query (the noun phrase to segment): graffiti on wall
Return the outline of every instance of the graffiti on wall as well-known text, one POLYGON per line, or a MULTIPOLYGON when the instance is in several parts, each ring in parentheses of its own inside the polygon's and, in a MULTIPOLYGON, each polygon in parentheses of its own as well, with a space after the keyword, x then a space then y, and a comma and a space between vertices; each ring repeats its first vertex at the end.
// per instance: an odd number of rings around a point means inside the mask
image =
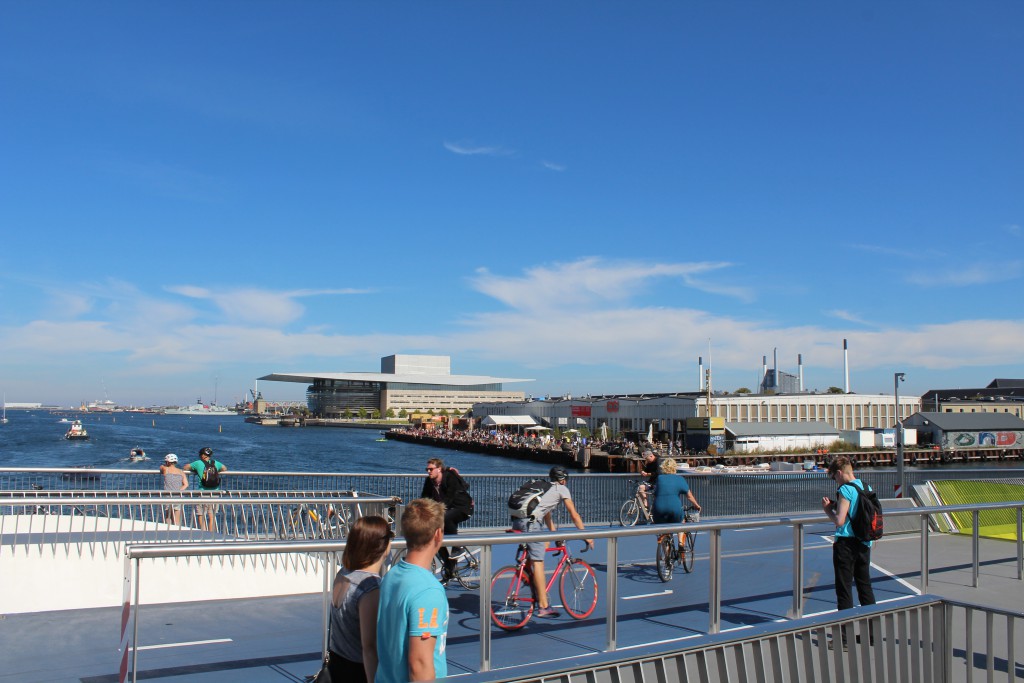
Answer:
POLYGON ((1007 448, 1024 446, 1024 432, 1018 431, 980 431, 978 432, 947 432, 943 434, 942 445, 944 449, 949 450, 966 449, 984 447, 998 447, 1007 448))

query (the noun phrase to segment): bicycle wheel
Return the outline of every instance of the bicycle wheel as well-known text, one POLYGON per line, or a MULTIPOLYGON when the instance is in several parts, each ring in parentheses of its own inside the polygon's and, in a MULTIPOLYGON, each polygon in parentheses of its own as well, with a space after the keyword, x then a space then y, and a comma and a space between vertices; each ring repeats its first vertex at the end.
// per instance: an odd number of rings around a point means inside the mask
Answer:
POLYGON ((696 532, 685 534, 685 541, 683 545, 680 549, 681 558, 680 558, 682 566, 685 572, 689 573, 693 571, 695 551, 694 549, 695 543, 696 532))
POLYGON ((498 627, 508 631, 517 630, 523 627, 531 618, 535 605, 526 572, 521 573, 514 567, 509 566, 501 569, 494 575, 491 586, 491 604, 490 611, 492 620, 498 627))
POLYGON ((480 580, 479 555, 481 551, 479 547, 470 548, 466 547, 463 555, 457 559, 455 569, 455 577, 462 586, 468 590, 479 590, 480 580))
POLYGON ((671 534, 667 534, 659 538, 656 554, 656 565, 658 575, 662 582, 667 582, 671 580, 673 571, 674 546, 671 534))
POLYGON ((635 497, 622 504, 619 515, 620 523, 624 526, 634 526, 638 521, 640 513, 639 506, 635 497))
POLYGON ((582 559, 575 558, 564 567, 559 583, 559 592, 563 606, 568 614, 574 619, 583 619, 591 615, 596 606, 598 598, 598 586, 595 572, 591 566, 582 559))

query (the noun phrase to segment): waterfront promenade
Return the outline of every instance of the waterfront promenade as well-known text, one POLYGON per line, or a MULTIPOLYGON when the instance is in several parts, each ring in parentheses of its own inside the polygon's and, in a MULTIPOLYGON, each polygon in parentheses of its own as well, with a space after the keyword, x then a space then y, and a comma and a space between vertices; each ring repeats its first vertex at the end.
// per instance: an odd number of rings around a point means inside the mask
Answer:
MULTIPOLYGON (((316 670, 319 657, 320 595, 310 595, 143 606, 139 613, 139 680, 176 681, 299 681, 316 670)), ((94 683, 116 681, 121 612, 117 607, 6 616, 0 623, 0 648, 6 659, 0 682, 83 681, 94 683)), ((709 568, 706 535, 699 537, 695 571, 691 574, 678 573, 669 583, 660 583, 653 566, 653 537, 620 538, 618 571, 619 651, 658 643, 685 648, 708 636, 709 568)), ((723 589, 722 632, 771 624, 789 617, 792 606, 792 536, 788 529, 739 529, 724 532, 721 578, 723 589)), ((980 587, 972 588, 971 537, 931 533, 930 540, 931 567, 929 592, 945 597, 1024 613, 1024 592, 1017 577, 1015 544, 981 539, 980 587)), ((605 639, 607 599, 603 594, 593 618, 577 622, 566 618, 528 624, 521 632, 507 633, 492 629, 493 664, 497 668, 568 659, 584 663, 601 651, 605 639)), ((895 603, 918 593, 919 536, 888 536, 874 546, 872 580, 880 603, 895 603)), ((449 673, 453 677, 472 676, 480 667, 478 595, 454 587, 448 591, 452 611, 448 644, 449 673)), ((803 613, 809 617, 835 608, 828 524, 807 526, 804 547, 803 613)), ((604 589, 606 545, 600 541, 596 550, 584 556, 597 570, 604 589)), ((495 550, 494 569, 510 562, 513 545, 495 550)))

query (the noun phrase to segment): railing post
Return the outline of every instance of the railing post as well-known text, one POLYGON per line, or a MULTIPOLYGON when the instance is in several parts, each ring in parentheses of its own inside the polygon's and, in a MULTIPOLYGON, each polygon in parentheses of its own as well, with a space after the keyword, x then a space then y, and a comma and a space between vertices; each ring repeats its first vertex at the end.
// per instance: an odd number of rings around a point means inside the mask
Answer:
POLYGON ((492 555, 493 545, 487 544, 481 547, 480 562, 480 596, 479 600, 480 646, 480 672, 491 671, 491 618, 490 613, 491 599, 492 555))
POLYGON ((972 553, 973 557, 972 570, 972 583, 973 587, 978 588, 980 581, 980 532, 979 523, 980 511, 976 509, 972 511, 972 553))
POLYGON ((618 537, 610 537, 607 543, 607 594, 606 598, 607 606, 607 651, 615 651, 617 647, 617 616, 618 612, 617 595, 617 583, 618 579, 617 568, 617 553, 618 537))
POLYGON ((709 592, 709 634, 715 634, 720 632, 721 620, 721 583, 720 579, 721 567, 721 529, 715 529, 710 532, 709 592))
POLYGON ((332 578, 336 572, 336 555, 332 552, 325 553, 322 609, 322 629, 323 633, 322 638, 323 650, 321 654, 322 659, 328 655, 330 627, 332 617, 331 610, 333 606, 333 583, 332 578))
POLYGON ((804 557, 803 553, 804 533, 804 529, 802 524, 796 523, 793 528, 793 586, 792 609, 792 618, 801 618, 803 615, 803 593, 802 595, 804 572, 804 557))
POLYGON ((138 637, 139 621, 140 595, 140 560, 136 558, 134 572, 135 578, 133 596, 133 627, 132 650, 132 679, 133 683, 137 682, 138 637))
POLYGON ((1024 535, 1022 535, 1022 513, 1024 513, 1024 508, 1018 507, 1016 510, 1016 528, 1017 550, 1017 574, 1018 580, 1024 580, 1024 535))
POLYGON ((920 515, 921 537, 920 542, 921 564, 921 588, 922 592, 926 592, 929 584, 929 522, 927 513, 920 515))

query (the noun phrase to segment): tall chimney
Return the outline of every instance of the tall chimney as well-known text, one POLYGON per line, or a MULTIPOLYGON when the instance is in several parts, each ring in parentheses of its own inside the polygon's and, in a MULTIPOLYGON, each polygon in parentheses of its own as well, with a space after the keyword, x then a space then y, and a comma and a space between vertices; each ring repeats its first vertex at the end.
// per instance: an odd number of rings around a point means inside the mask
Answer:
POLYGON ((849 373, 848 352, 848 344, 847 339, 843 338, 844 375, 844 393, 850 393, 849 373))
POLYGON ((781 393, 781 388, 779 384, 779 380, 777 354, 777 347, 773 349, 773 378, 774 386, 776 393, 781 393))
POLYGON ((703 361, 702 357, 698 357, 698 371, 699 391, 702 392, 704 391, 704 380, 703 361))
POLYGON ((762 360, 761 390, 763 391, 766 385, 767 375, 767 359, 766 355, 763 355, 762 360))
POLYGON ((804 390, 804 379, 803 375, 802 354, 798 354, 798 373, 799 381, 798 390, 801 394, 804 390))

